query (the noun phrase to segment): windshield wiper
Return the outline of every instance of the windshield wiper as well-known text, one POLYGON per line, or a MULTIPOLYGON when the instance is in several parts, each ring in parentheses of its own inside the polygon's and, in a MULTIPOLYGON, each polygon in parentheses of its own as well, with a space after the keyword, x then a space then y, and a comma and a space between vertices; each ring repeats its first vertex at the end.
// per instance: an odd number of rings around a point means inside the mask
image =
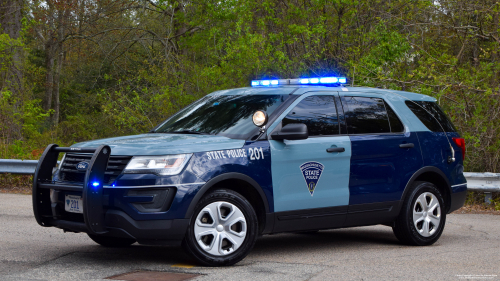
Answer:
POLYGON ((182 131, 178 131, 164 132, 165 133, 183 134, 195 134, 206 135, 210 135, 209 133, 197 132, 198 131, 186 130, 180 130, 182 131))

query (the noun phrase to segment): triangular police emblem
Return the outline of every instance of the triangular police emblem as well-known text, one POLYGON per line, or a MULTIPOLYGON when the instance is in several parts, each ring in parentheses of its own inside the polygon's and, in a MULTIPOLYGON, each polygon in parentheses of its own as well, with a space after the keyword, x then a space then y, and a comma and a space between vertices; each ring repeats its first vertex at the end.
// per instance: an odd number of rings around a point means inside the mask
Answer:
POLYGON ((306 182, 307 187, 311 195, 312 196, 323 171, 324 167, 321 163, 317 162, 306 162, 300 166, 300 169, 303 175, 306 182))

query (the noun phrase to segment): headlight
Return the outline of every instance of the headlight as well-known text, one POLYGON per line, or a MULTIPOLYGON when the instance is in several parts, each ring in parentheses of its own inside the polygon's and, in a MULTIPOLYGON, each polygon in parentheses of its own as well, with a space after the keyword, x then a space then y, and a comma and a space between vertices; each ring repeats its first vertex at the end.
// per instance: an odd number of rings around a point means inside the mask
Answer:
POLYGON ((133 157, 126 167, 123 173, 150 173, 160 175, 176 175, 180 173, 188 162, 192 155, 193 154, 179 154, 177 155, 153 156, 139 156, 133 157))

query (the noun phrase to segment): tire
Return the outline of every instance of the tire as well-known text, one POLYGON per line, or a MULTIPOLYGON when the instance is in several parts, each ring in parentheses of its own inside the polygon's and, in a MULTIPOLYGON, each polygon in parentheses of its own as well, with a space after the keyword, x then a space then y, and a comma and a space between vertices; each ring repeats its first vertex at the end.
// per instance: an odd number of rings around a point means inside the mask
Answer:
POLYGON ((440 237, 444 229, 446 220, 445 203, 442 195, 435 185, 429 182, 415 182, 412 186, 412 188, 404 200, 402 208, 394 224, 393 231, 398 240, 404 244, 420 246, 426 246, 434 244, 440 237))
POLYGON ((312 235, 319 233, 319 230, 310 230, 308 231, 304 231, 294 232, 297 234, 312 235))
POLYGON ((184 249, 199 262, 204 265, 211 266, 226 266, 235 264, 247 256, 255 244, 258 234, 258 221, 254 210, 249 202, 240 194, 231 190, 226 190, 218 189, 206 195, 198 202, 196 206, 183 242, 184 249))
POLYGON ((112 237, 88 234, 88 235, 92 240, 98 244, 105 247, 114 247, 112 248, 121 247, 127 247, 131 245, 137 241, 135 239, 125 238, 112 237))

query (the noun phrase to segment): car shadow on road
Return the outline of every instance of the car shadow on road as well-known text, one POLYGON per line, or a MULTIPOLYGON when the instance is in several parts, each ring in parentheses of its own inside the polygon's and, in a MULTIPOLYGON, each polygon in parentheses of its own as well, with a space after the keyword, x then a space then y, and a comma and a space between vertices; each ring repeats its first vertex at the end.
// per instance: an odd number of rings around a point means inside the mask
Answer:
POLYGON ((362 246, 361 245, 367 246, 371 245, 376 246, 384 245, 389 246, 399 246, 403 245, 396 239, 391 228, 373 227, 360 227, 358 228, 350 228, 334 230, 328 230, 310 233, 287 233, 263 236, 259 238, 253 250, 254 253, 273 251, 282 251, 291 254, 295 251, 298 255, 304 249, 312 250, 319 249, 324 249, 327 247, 334 249, 345 249, 362 246))
POLYGON ((86 259, 91 259, 95 262, 99 262, 100 259, 108 261, 111 256, 115 262, 120 261, 126 261, 149 264, 191 264, 195 262, 181 247, 163 246, 153 246, 134 244, 128 247, 114 248, 108 248, 97 245, 93 245, 85 247, 84 250, 77 250, 76 252, 86 259))
MULTIPOLYGON (((305 251, 325 250, 327 248, 331 250, 345 250, 354 249, 358 247, 377 246, 402 246, 394 236, 390 228, 372 227, 361 227, 359 228, 352 228, 320 231, 315 233, 286 233, 271 235, 265 235, 259 238, 251 254, 256 255, 264 255, 268 253, 281 253, 289 255, 299 255, 305 251)), ((109 262, 110 258, 115 263, 126 263, 167 265, 178 264, 188 264, 200 266, 180 247, 156 246, 148 246, 135 244, 131 246, 123 248, 107 248, 97 245, 90 245, 76 250, 80 259, 88 260, 92 262, 109 262)))

